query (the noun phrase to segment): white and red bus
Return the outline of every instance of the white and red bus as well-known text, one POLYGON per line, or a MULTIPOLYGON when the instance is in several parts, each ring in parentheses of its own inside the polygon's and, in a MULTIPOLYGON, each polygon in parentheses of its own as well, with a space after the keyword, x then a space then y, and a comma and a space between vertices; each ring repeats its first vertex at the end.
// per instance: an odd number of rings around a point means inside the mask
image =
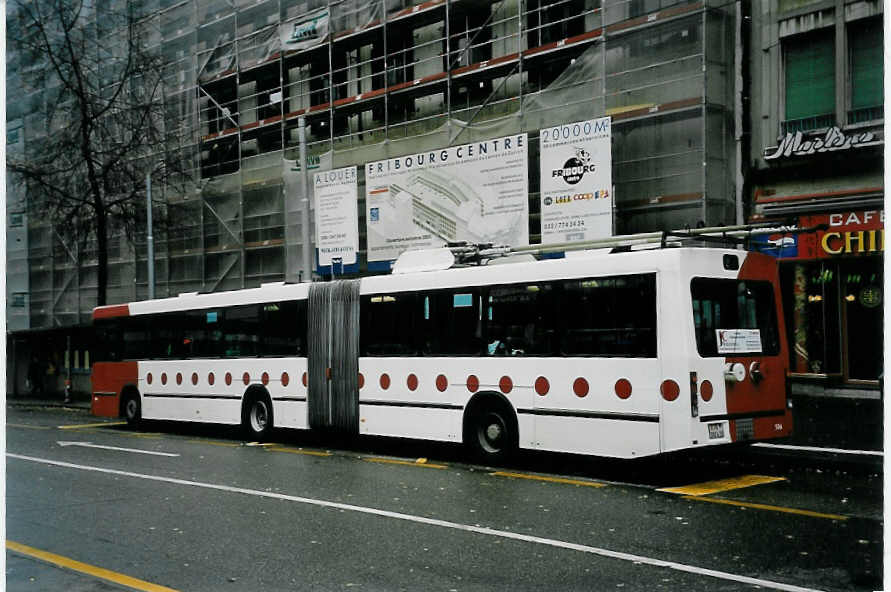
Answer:
POLYGON ((771 256, 732 249, 677 247, 623 252, 589 251, 559 259, 476 266, 401 273, 351 280, 294 284, 280 283, 231 292, 198 294, 95 308, 94 325, 111 358, 94 364, 92 410, 101 416, 243 425, 251 438, 263 438, 275 427, 462 442, 484 459, 497 460, 518 448, 629 458, 741 441, 789 436, 792 424, 786 398, 788 363, 776 264, 771 256))

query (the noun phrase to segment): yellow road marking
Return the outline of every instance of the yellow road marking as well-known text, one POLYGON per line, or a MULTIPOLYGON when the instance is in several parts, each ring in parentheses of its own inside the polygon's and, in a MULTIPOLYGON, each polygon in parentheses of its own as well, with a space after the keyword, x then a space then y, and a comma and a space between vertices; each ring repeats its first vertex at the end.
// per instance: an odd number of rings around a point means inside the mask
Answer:
POLYGON ((47 426, 42 426, 22 424, 10 423, 6 423, 7 427, 23 428, 28 429, 46 430, 51 428, 47 426))
POLYGON ((266 449, 275 452, 282 452, 296 454, 317 456, 324 457, 328 457, 333 455, 329 452, 309 450, 289 448, 279 447, 271 447, 266 449))
POLYGON ((807 510, 747 502, 714 498, 687 496, 683 496, 683 499, 695 500, 721 504, 737 506, 756 509, 779 512, 802 515, 813 517, 830 519, 835 520, 847 520, 848 516, 824 513, 807 510))
POLYGON ((55 565, 140 591, 147 592, 177 592, 177 590, 135 578, 109 570, 91 565, 52 553, 24 545, 7 539, 6 548, 12 551, 44 561, 55 565))
POLYGON ((402 460, 373 457, 369 457, 361 459, 368 462, 392 464, 439 469, 445 469, 449 467, 447 465, 427 463, 427 462, 408 461, 402 460))
POLYGON ((591 481, 580 480, 546 476, 518 473, 506 472, 499 471, 490 474, 496 476, 534 480, 557 483, 591 487, 605 487, 605 484, 591 481))
POLYGON ((58 426, 58 429, 78 429, 85 428, 104 427, 126 425, 126 422, 101 422, 99 423, 84 424, 74 425, 62 425, 58 426))
POLYGON ((677 487, 661 488, 656 491, 693 496, 701 496, 725 491, 781 481, 785 481, 785 478, 759 475, 747 475, 738 477, 700 483, 677 487))
POLYGON ((241 444, 226 442, 208 440, 200 439, 191 439, 187 442, 205 444, 217 446, 230 447, 241 447, 241 444))

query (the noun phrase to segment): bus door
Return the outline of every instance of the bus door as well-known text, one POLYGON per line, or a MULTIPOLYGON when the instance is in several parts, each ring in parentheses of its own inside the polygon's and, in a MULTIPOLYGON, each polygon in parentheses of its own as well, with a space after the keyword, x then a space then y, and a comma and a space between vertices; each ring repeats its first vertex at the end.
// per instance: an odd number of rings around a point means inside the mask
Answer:
POLYGON ((359 332, 359 280, 339 280, 332 282, 320 282, 311 284, 309 294, 308 364, 308 421, 311 428, 353 434, 358 433, 359 418, 358 367, 359 332))

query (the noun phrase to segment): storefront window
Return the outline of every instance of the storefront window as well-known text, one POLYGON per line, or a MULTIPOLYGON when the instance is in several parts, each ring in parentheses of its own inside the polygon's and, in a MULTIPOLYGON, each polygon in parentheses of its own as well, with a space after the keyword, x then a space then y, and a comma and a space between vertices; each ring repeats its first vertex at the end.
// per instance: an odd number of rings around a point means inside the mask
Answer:
POLYGON ((830 375, 847 380, 878 380, 882 370, 882 302, 883 296, 882 259, 871 257, 862 259, 826 260, 789 262, 781 264, 781 279, 792 373, 830 375))

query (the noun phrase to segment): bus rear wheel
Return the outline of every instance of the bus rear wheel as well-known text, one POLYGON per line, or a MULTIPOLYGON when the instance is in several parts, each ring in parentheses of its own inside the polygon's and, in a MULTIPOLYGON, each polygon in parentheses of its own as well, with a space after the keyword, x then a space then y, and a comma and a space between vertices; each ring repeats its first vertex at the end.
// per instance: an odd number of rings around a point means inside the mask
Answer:
POLYGON ((516 448, 517 436, 514 426, 507 411, 500 406, 491 405, 477 410, 470 419, 466 436, 466 441, 475 457, 485 462, 501 462, 509 458, 514 452, 516 448))
POLYGON ((141 421, 141 406, 139 396, 137 393, 131 391, 125 394, 122 405, 123 415, 129 426, 136 428, 138 428, 141 421))
POLYGON ((265 439, 271 434, 273 427, 273 417, 271 403, 268 397, 261 395, 256 395, 249 398, 245 403, 242 416, 242 422, 245 433, 250 439, 261 440, 265 439))

